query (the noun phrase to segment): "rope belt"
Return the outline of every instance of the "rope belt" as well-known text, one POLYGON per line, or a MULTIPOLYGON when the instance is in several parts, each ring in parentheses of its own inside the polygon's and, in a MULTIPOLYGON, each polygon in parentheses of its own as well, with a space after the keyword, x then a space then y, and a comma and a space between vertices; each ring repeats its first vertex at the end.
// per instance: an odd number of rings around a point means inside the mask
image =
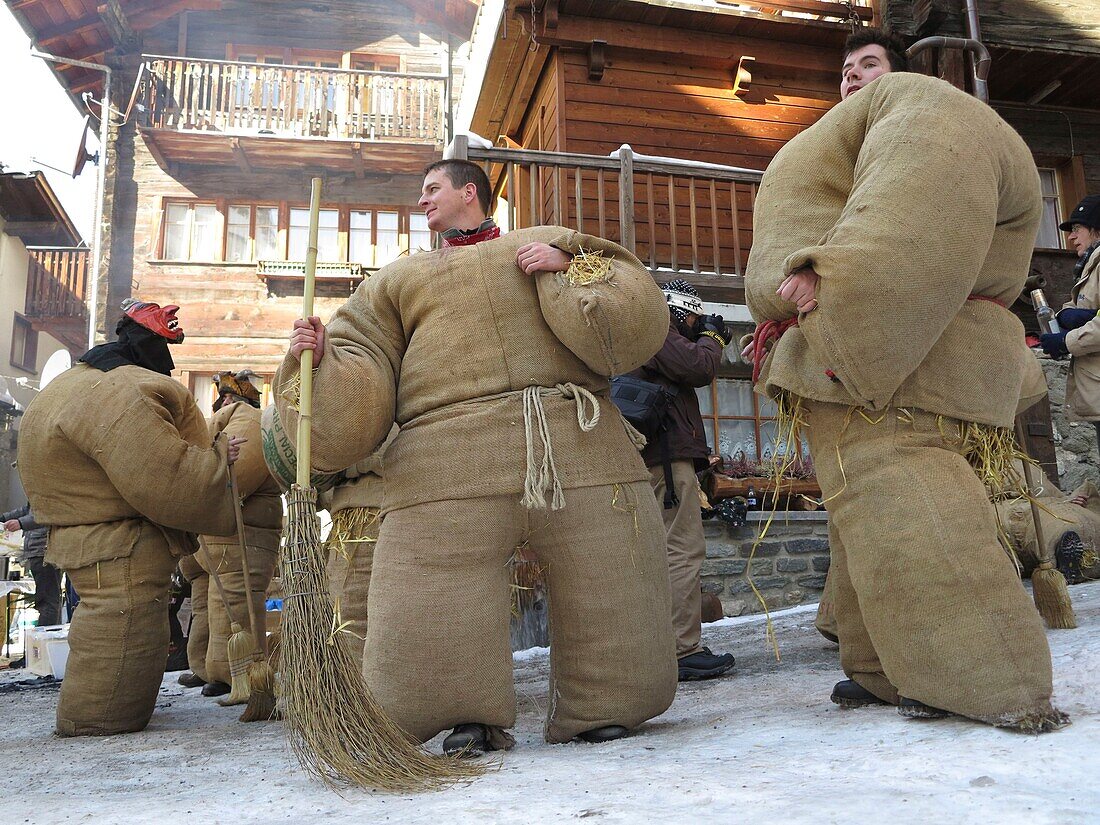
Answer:
POLYGON ((598 400, 593 393, 572 383, 561 383, 553 387, 529 386, 522 391, 526 447, 526 471, 522 504, 529 509, 545 509, 547 505, 546 494, 550 493, 550 510, 562 509, 565 504, 562 488, 553 453, 550 430, 542 400, 546 396, 554 395, 575 400, 578 426, 584 432, 591 432, 600 420, 600 409, 598 400), (541 441, 542 458, 540 463, 536 456, 536 439, 541 441))
MULTIPOLYGON (((769 320, 757 325, 752 336, 752 359, 753 367, 752 378, 753 384, 757 383, 765 359, 768 353, 767 345, 771 342, 777 342, 787 330, 799 324, 798 316, 781 321, 769 320)), ((981 301, 993 303, 1004 309, 1008 309, 1007 304, 997 298, 975 294, 967 296, 967 301, 981 301)))

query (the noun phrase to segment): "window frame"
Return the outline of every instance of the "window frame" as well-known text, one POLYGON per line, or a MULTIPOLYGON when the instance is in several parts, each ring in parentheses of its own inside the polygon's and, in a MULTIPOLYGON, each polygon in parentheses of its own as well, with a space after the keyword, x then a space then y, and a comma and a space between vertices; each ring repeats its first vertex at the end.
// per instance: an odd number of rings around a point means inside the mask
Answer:
POLYGON ((9 355, 9 364, 15 368, 33 375, 37 374, 37 368, 38 332, 28 318, 19 312, 13 312, 13 322, 9 355), (23 349, 22 360, 16 361, 16 346, 20 336, 16 333, 22 330, 23 349))
POLYGON ((1054 192, 1049 195, 1044 193, 1041 185, 1040 194, 1043 205, 1043 214, 1046 214, 1046 205, 1049 201, 1054 207, 1056 246, 1040 246, 1036 237, 1035 249, 1051 249, 1064 250, 1066 246, 1063 234, 1057 227, 1064 221, 1064 207, 1065 199, 1063 195, 1064 186, 1060 169, 1054 165, 1038 165, 1037 170, 1041 179, 1044 173, 1049 173, 1053 183, 1054 192))
MULTIPOLYGON (((710 413, 699 412, 704 423, 710 422, 713 434, 713 443, 708 445, 714 455, 720 455, 719 442, 720 425, 722 421, 752 421, 756 453, 755 457, 746 456, 747 459, 754 459, 758 464, 764 461, 761 431, 765 423, 776 421, 776 416, 761 414, 761 403, 764 399, 757 393, 751 390, 752 384, 751 379, 733 375, 719 375, 705 389, 710 393, 710 413), (719 381, 727 381, 743 383, 749 386, 751 393, 753 415, 722 415, 719 407, 717 390, 719 381)), ((806 438, 800 438, 800 453, 806 453, 806 438)))

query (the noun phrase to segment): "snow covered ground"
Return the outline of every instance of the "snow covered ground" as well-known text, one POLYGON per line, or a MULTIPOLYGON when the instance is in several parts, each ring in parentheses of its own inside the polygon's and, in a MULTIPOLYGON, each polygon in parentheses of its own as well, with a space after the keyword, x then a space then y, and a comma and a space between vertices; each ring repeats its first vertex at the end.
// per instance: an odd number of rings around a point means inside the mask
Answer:
MULTIPOLYGON (((541 738, 548 666, 545 650, 517 654, 516 677, 521 702, 516 749, 504 756, 498 769, 467 785, 432 793, 404 796, 352 792, 340 797, 305 776, 291 759, 278 723, 238 724, 239 709, 224 709, 166 677, 152 725, 143 733, 99 739, 60 739, 51 735, 56 688, 0 693, 0 754, 7 793, 0 806, 2 822, 249 823, 529 823, 589 819, 600 822, 875 823, 1100 823, 1100 582, 1072 587, 1080 629, 1048 632, 1054 654, 1056 702, 1074 718, 1070 728, 1039 737, 1014 734, 959 719, 936 721, 905 720, 887 707, 844 712, 827 701, 831 685, 840 677, 836 651, 813 631, 813 611, 800 607, 778 616, 775 623, 783 660, 777 664, 764 638, 764 623, 756 618, 729 620, 704 628, 704 643, 737 656, 738 666, 732 678, 683 685, 671 710, 627 739, 603 745, 545 745, 541 738)), ((26 673, 0 673, 0 688, 26 673)))

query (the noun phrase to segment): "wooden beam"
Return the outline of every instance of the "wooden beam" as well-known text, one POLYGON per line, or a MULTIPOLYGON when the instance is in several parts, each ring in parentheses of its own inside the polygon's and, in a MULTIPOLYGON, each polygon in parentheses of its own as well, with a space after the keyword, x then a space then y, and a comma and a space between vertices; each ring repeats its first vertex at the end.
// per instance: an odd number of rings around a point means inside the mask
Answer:
POLYGON ((69 36, 78 35, 96 28, 102 25, 102 21, 98 14, 93 14, 81 18, 41 29, 36 34, 37 43, 41 46, 47 46, 52 43, 69 36))
POLYGON ((140 0, 140 2, 128 4, 128 16, 134 30, 138 32, 146 31, 165 21, 185 11, 203 11, 220 10, 222 6, 222 0, 166 0, 140 0))
POLYGON ((140 38, 132 28, 120 5, 119 0, 107 0, 107 3, 97 6, 97 12, 103 23, 111 41, 119 52, 128 53, 140 45, 140 38))
POLYGON ((942 23, 959 10, 953 7, 952 0, 915 0, 913 4, 913 15, 917 36, 923 38, 934 34, 938 32, 942 23))
POLYGON ((38 4, 43 0, 9 0, 8 6, 13 11, 19 11, 38 4))
MULTIPOLYGON (((540 18, 536 24, 536 41, 542 45, 587 49, 592 40, 604 40, 610 47, 652 55, 656 53, 684 57, 705 57, 734 65, 746 54, 754 56, 758 64, 781 65, 806 70, 836 73, 837 57, 826 47, 814 47, 793 43, 783 43, 760 38, 713 34, 705 32, 622 21, 569 16, 561 16, 555 29, 549 29, 540 18)), ((838 46, 841 33, 838 29, 838 46)))
POLYGON ((436 25, 446 32, 457 37, 462 41, 468 41, 471 37, 473 25, 478 9, 478 3, 473 0, 400 0, 401 4, 412 10, 418 19, 436 25))
POLYGON ((367 166, 366 160, 363 155, 362 150, 362 145, 359 141, 353 144, 353 151, 355 158, 355 177, 361 179, 365 177, 367 166))
MULTIPOLYGON (((106 54, 103 44, 98 44, 91 46, 87 46, 80 50, 64 55, 75 60, 86 62, 101 63, 106 54)), ((73 73, 86 70, 82 67, 76 66, 69 64, 57 64, 57 71, 61 73, 73 73)))

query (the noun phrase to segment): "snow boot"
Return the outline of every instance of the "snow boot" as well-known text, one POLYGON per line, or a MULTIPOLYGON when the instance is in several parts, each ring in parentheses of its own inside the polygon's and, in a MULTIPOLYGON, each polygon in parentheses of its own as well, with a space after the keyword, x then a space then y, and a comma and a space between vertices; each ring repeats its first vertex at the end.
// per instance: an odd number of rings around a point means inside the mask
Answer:
POLYGON ((1056 568, 1064 575, 1067 584, 1077 584, 1084 581, 1081 569, 1085 551, 1085 546, 1078 533, 1073 531, 1067 531, 1061 537, 1055 549, 1056 568))
POLYGON ((489 731, 485 725, 477 723, 468 723, 455 726, 453 730, 444 740, 442 746, 445 754, 462 758, 471 758, 479 756, 492 749, 489 740, 489 731))
POLYGON ((227 694, 232 690, 230 685, 220 681, 211 681, 203 685, 201 692, 203 696, 210 697, 215 697, 227 694))
POLYGON ((954 715, 950 712, 935 708, 915 700, 899 697, 898 713, 902 716, 907 718, 924 719, 939 719, 954 715))
POLYGON ((629 732, 626 727, 619 725, 609 725, 602 727, 593 729, 579 734, 578 738, 589 743, 602 743, 612 741, 623 737, 629 732))
POLYGON ((853 680, 844 680, 835 684, 830 697, 831 701, 842 708, 851 709, 874 705, 888 705, 889 703, 881 699, 853 680))
POLYGON ((177 680, 179 684, 187 688, 194 688, 203 686, 207 684, 207 681, 190 671, 188 671, 181 674, 177 680))
POLYGON ((722 675, 734 667, 735 659, 733 655, 729 654, 716 655, 708 647, 703 647, 700 651, 678 658, 678 681, 690 681, 714 678, 722 675))

